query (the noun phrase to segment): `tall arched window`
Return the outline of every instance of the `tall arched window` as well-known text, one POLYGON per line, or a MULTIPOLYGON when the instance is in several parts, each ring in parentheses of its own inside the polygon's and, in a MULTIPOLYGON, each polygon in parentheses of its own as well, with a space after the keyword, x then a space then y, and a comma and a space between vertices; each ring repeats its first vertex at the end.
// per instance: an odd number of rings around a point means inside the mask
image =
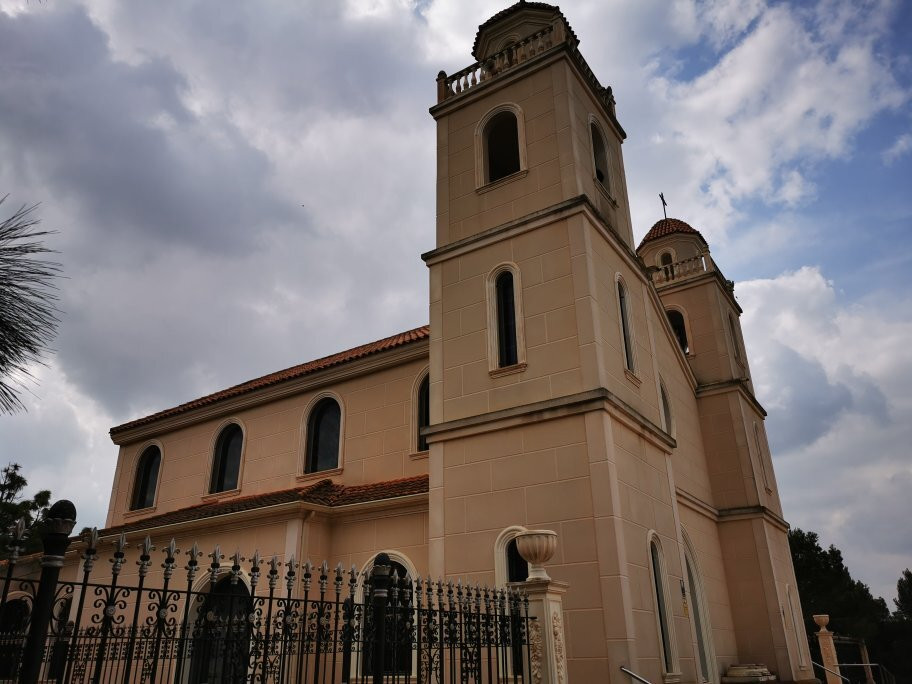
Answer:
POLYGON ((609 187, 608 160, 605 142, 597 125, 591 121, 590 126, 596 179, 607 189, 609 187))
POLYGON ((487 170, 486 182, 493 182, 516 172, 520 171, 519 134, 516 114, 511 111, 501 111, 491 118, 485 127, 483 135, 487 170))
POLYGON ((428 427, 430 423, 429 414, 430 409, 429 402, 429 374, 425 376, 418 388, 417 403, 417 451, 428 451, 428 445, 427 438, 422 435, 422 429, 428 427))
POLYGON ((734 354, 734 358, 740 362, 742 358, 741 349, 740 338, 736 321, 733 315, 730 312, 728 316, 734 354))
POLYGON ((689 353, 689 347, 684 317, 681 312, 674 309, 667 309, 666 313, 669 321, 681 348, 685 354, 689 353))
POLYGON ((506 270, 498 275, 495 282, 497 321, 498 367, 506 367, 518 363, 514 282, 512 271, 506 270))
POLYGON ((662 416, 664 423, 663 427, 668 434, 672 434, 672 419, 671 404, 665 388, 664 384, 660 382, 660 396, 662 416))
POLYGON ((151 507, 154 503, 161 460, 161 452, 158 446, 152 445, 145 449, 138 460, 135 475, 130 510, 137 510, 151 507))
POLYGON ((618 279, 617 286, 618 301, 625 365, 628 371, 634 371, 634 359, 630 324, 629 317, 629 300, 626 288, 622 282, 618 279))
POLYGON ((700 668, 701 682, 716 682, 715 656, 712 640, 712 632, 702 583, 692 546, 686 533, 682 530, 682 535, 684 542, 685 565, 687 577, 687 591, 689 598, 690 613, 692 617, 700 668))
POLYGON ((220 434, 216 443, 212 472, 210 482, 210 493, 214 493, 233 490, 238 488, 241 457, 243 444, 243 432, 240 426, 234 422, 224 428, 220 434))
POLYGON ((339 457, 341 414, 341 408, 335 399, 328 397, 319 401, 311 412, 308 423, 307 434, 308 438, 306 463, 305 472, 310 473, 338 468, 339 457))
POLYGON ((662 662, 665 674, 675 672, 675 663, 672 632, 671 613, 666 590, 664 563, 660 546, 657 538, 653 537, 650 541, 650 564, 653 583, 656 613, 660 636, 662 662))

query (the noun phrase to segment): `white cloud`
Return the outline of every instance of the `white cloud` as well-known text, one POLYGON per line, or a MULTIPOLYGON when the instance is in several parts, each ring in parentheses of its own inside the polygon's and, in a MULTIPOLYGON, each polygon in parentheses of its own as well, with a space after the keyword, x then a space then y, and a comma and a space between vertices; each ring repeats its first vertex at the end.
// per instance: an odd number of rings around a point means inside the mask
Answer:
POLYGON ((895 582, 912 552, 912 536, 895 533, 912 515, 906 484, 912 477, 912 467, 906 446, 912 439, 912 396, 907 392, 912 380, 912 301, 898 300, 888 292, 875 292, 862 303, 849 304, 834 282, 826 279, 818 268, 807 267, 769 279, 740 282, 735 290, 745 312, 742 319, 758 397, 770 412, 768 426, 786 517, 794 525, 819 532, 825 542, 840 547, 854 576, 870 584, 874 592, 889 598, 895 594, 895 582))
POLYGON ((890 147, 883 151, 882 158, 885 164, 891 165, 896 161, 907 154, 912 150, 912 133, 904 133, 899 136, 890 147))

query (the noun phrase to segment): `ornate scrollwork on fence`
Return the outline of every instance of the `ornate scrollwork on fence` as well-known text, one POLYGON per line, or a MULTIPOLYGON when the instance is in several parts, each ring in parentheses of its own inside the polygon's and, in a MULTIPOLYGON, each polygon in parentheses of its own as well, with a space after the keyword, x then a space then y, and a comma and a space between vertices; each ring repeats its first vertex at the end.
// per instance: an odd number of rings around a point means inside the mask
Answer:
MULTIPOLYGON (((384 682, 446 683, 499 682, 507 675, 519 682, 532 682, 535 671, 527 644, 531 629, 526 598, 514 590, 399 576, 363 575, 353 568, 270 557, 266 562, 257 551, 248 560, 237 550, 227 560, 219 545, 206 555, 209 562, 202 566, 203 551, 195 544, 183 554, 174 540, 158 549, 148 537, 131 549, 123 535, 106 544, 94 530, 86 538, 79 581, 59 581, 54 589, 53 610, 41 662, 41 679, 72 684, 107 682, 122 684, 161 682, 197 683, 372 682, 375 674, 384 682), (97 563, 102 545, 109 548, 107 562, 97 563)), ((0 636, 0 676, 14 680, 28 621, 0 636)), ((37 583, 15 577, 15 564, 7 569, 0 616, 20 597, 35 598, 37 583)))

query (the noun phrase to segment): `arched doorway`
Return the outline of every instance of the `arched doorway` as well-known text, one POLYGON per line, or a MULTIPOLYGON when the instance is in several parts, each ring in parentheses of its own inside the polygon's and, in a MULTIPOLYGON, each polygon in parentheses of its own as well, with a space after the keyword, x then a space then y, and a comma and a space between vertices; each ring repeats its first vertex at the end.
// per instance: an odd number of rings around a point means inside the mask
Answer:
MULTIPOLYGON (((390 588, 386 614, 384 651, 383 656, 384 674, 404 676, 412 676, 412 632, 413 581, 409 571, 403 564, 395 560, 389 559, 390 573, 390 588)), ((363 675, 370 674, 372 670, 373 654, 370 641, 364 643, 363 675)), ((365 603, 369 616, 371 615, 372 595, 368 594, 365 598, 365 603)))
POLYGON ((251 634, 249 616, 252 610, 252 600, 249 590, 239 578, 228 576, 215 583, 200 605, 194 625, 189 676, 189 684, 202 684, 216 682, 227 684, 241 683, 247 680, 251 634))
POLYGON ((17 673, 22 647, 23 649, 31 611, 31 602, 25 598, 15 598, 7 601, 0 609, 0 679, 14 679, 17 673))

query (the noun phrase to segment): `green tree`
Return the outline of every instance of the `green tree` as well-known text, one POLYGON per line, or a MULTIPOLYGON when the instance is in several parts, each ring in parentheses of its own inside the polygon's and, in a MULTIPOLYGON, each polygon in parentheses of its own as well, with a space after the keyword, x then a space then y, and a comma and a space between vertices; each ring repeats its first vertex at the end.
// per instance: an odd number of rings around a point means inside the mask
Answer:
MULTIPOLYGON (((55 281, 60 273, 61 265, 41 258, 53 251, 44 246, 42 240, 49 232, 36 229, 40 221, 33 215, 37 206, 21 207, 0 223, 0 413, 13 413, 24 408, 18 394, 32 375, 29 367, 42 361, 56 333, 58 310, 56 306, 55 281)), ((7 197, 1 197, 1 205, 7 197)))
POLYGON ((903 571, 897 583, 897 597, 894 601, 896 608, 894 615, 897 619, 908 620, 912 621, 912 571, 908 568, 903 571))
POLYGON ((815 614, 830 614, 829 629, 845 636, 863 639, 871 646, 876 642, 882 624, 890 615, 887 605, 883 598, 873 596, 867 585, 853 578, 844 563, 840 550, 831 544, 825 551, 820 545, 817 533, 796 528, 789 532, 789 542, 808 633, 812 634, 816 629, 811 616, 815 614))
POLYGON ((44 515, 50 505, 51 493, 48 489, 39 491, 30 498, 24 497, 23 492, 27 485, 27 480, 21 473, 21 466, 17 463, 10 463, 0 471, 0 542, 0 558, 8 558, 11 551, 10 543, 11 539, 10 529, 18 520, 23 519, 29 528, 24 547, 20 552, 28 553, 41 550, 41 529, 44 515))

